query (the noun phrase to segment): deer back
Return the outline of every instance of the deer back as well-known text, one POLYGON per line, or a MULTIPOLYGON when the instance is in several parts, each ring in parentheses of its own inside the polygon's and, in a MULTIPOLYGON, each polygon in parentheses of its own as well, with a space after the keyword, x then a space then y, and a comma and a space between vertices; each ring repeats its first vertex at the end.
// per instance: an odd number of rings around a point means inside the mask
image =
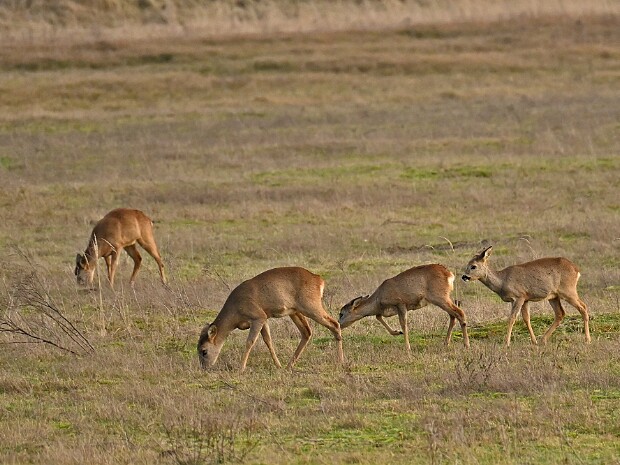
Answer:
POLYGON ((395 303, 402 302, 406 303, 415 302, 428 296, 443 296, 448 295, 452 289, 454 279, 454 275, 445 266, 438 264, 432 264, 428 265, 423 265, 411 268, 389 279, 385 280, 375 293, 377 298, 383 303, 395 303))
POLYGON ((122 208, 113 210, 104 216, 95 226, 91 235, 91 241, 96 237, 101 247, 102 242, 108 242, 116 247, 124 247, 132 244, 144 237, 152 237, 153 233, 153 222, 149 217, 139 210, 122 208))
POLYGON ((321 302, 324 286, 324 280, 319 276, 299 267, 283 267, 269 270, 243 282, 231 292, 222 309, 221 314, 238 314, 244 318, 252 319, 257 316, 256 313, 259 309, 270 317, 277 317, 288 313, 291 309, 312 308, 321 302))
POLYGON ((504 288, 516 293, 529 295, 533 297, 538 297, 550 294, 561 294, 567 291, 574 289, 580 276, 580 272, 576 265, 566 258, 560 257, 548 257, 508 267, 498 272, 504 282, 504 288))

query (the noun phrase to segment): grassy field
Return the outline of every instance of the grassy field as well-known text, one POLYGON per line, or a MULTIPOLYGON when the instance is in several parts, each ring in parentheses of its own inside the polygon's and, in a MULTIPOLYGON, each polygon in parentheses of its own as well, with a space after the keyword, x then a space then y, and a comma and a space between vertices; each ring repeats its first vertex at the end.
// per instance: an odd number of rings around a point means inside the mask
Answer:
MULTIPOLYGON (((346 31, 213 37, 196 33, 159 38, 121 37, 42 41, 14 34, 14 41, 0 49, 0 194, 1 321, 10 320, 81 354, 76 356, 47 344, 29 344, 12 332, 0 332, 0 463, 83 464, 343 463, 472 464, 620 464, 620 92, 620 21, 617 16, 555 15, 488 21, 449 22, 362 32, 346 31), (563 255, 580 265, 582 276, 578 290, 591 311, 592 345, 585 345, 581 318, 573 307, 547 347, 532 347, 523 323, 517 322, 511 348, 502 347, 509 307, 481 284, 457 282, 455 291, 470 322, 471 349, 464 351, 459 330, 451 347, 442 345, 448 315, 434 307, 410 313, 411 356, 406 356, 402 337, 391 337, 374 318, 343 330, 346 366, 337 366, 332 334, 314 323, 315 336, 293 372, 275 368, 262 341, 256 345, 244 376, 237 373, 247 332, 237 331, 228 339, 214 371, 200 371, 195 351, 199 330, 216 315, 233 286, 267 268, 300 265, 326 278, 325 305, 333 316, 353 297, 373 291, 384 279, 417 264, 440 262, 458 275, 469 259, 487 243, 495 246, 492 261, 498 268, 539 257, 563 255), (119 205, 142 209, 155 220, 155 232, 171 283, 161 286, 154 261, 146 255, 134 290, 128 286, 131 263, 123 258, 114 293, 103 280, 99 292, 78 289, 73 272, 75 253, 84 250, 94 222, 119 205), (94 347, 89 352, 40 315, 43 309, 58 309, 94 347)), ((291 355, 300 337, 289 319, 271 322, 274 343, 282 362, 291 355)), ((553 319, 549 304, 533 304, 533 325, 539 337, 553 319)))

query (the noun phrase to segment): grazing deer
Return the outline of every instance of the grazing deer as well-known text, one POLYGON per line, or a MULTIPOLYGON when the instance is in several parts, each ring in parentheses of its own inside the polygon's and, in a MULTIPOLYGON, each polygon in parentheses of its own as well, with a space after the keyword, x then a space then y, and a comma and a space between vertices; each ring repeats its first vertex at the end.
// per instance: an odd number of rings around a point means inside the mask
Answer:
POLYGON ((469 348, 469 341, 465 314, 452 300, 450 296, 455 278, 454 274, 441 264, 430 264, 412 268, 384 281, 371 296, 357 297, 342 307, 339 318, 340 327, 344 329, 364 317, 374 315, 379 322, 384 326, 391 335, 397 335, 404 334, 406 350, 411 351, 407 327, 407 311, 419 309, 431 303, 441 308, 449 314, 450 320, 447 336, 445 341, 448 345, 451 340, 453 328, 457 319, 462 327, 464 346, 469 348), (383 318, 398 315, 401 331, 392 329, 383 318))
POLYGON ((276 366, 281 367, 272 343, 267 319, 289 316, 301 334, 301 339, 287 367, 291 368, 304 350, 313 333, 307 319, 311 319, 330 330, 337 342, 338 360, 344 362, 341 333, 339 323, 327 313, 322 304, 322 299, 325 282, 321 277, 301 267, 285 267, 271 269, 241 283, 231 293, 213 323, 205 325, 201 332, 197 346, 198 355, 202 368, 212 367, 218 358, 225 340, 234 329, 250 330, 240 368, 241 374, 245 371, 248 358, 260 332, 276 366))
POLYGON ((507 334, 505 344, 510 346, 512 330, 519 310, 526 324, 532 344, 538 344, 530 322, 529 301, 537 301, 548 300, 555 313, 554 321, 542 337, 543 344, 547 342, 551 335, 562 321, 565 315, 560 299, 566 300, 580 312, 583 318, 585 337, 588 344, 591 340, 589 329, 589 318, 587 306, 579 297, 576 289, 580 274, 578 267, 567 259, 562 257, 550 258, 544 258, 508 267, 497 272, 488 266, 487 261, 493 246, 489 246, 470 260, 465 269, 465 273, 462 277, 463 281, 479 280, 487 287, 499 295, 504 302, 512 302, 512 309, 509 317, 507 334))
POLYGON ((77 253, 76 260, 75 274, 79 284, 92 286, 98 258, 103 257, 106 263, 110 285, 113 289, 116 270, 121 252, 125 249, 134 262, 134 268, 129 282, 133 286, 136 275, 141 265, 142 258, 135 244, 140 244, 157 262, 162 282, 166 283, 163 263, 159 254, 153 234, 153 221, 141 211, 133 209, 120 208, 111 211, 102 218, 94 227, 87 247, 84 253, 77 253))

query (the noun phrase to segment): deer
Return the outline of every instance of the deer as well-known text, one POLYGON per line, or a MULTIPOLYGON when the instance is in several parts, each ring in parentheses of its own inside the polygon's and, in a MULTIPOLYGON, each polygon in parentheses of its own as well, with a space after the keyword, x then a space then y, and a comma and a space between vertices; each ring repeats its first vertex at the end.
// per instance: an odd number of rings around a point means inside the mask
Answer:
POLYGON ((322 300, 325 282, 320 276, 300 267, 280 267, 265 271, 250 279, 244 281, 232 290, 214 321, 205 325, 201 331, 197 346, 199 361, 202 368, 207 369, 215 365, 225 341, 234 329, 249 330, 245 348, 240 367, 240 374, 245 372, 249 355, 260 334, 268 349, 275 365, 282 368, 273 346, 267 319, 289 316, 301 334, 301 339, 288 365, 288 370, 292 368, 306 347, 312 336, 312 330, 308 322, 308 318, 327 328, 333 335, 337 343, 337 352, 338 360, 342 365, 344 361, 340 326, 336 320, 329 315, 323 306, 322 300))
POLYGON ((430 303, 439 307, 448 313, 450 321, 445 341, 446 345, 450 344, 456 320, 461 324, 464 346, 469 348, 469 341, 467 328, 466 315, 452 300, 450 296, 453 286, 455 275, 444 266, 440 264, 430 264, 410 268, 391 278, 387 279, 370 295, 357 297, 346 304, 340 309, 339 322, 342 329, 365 317, 374 315, 390 334, 395 336, 404 334, 404 338, 406 351, 410 353, 411 349, 407 327, 407 312, 425 307, 430 303), (398 315, 401 331, 392 328, 383 318, 398 315))
POLYGON ((134 266, 130 279, 130 286, 134 286, 136 276, 143 260, 136 246, 137 243, 152 256, 157 263, 162 283, 166 283, 164 268, 153 234, 153 221, 140 210, 124 208, 119 208, 111 211, 96 223, 92 231, 87 247, 84 252, 77 254, 74 274, 76 275, 78 284, 92 286, 96 269, 96 263, 99 258, 104 258, 106 264, 110 286, 114 288, 115 275, 121 252, 123 248, 133 260, 134 266))
POLYGON ((578 267, 569 260, 563 257, 548 257, 510 266, 498 271, 491 268, 487 262, 493 247, 489 246, 473 257, 466 266, 462 278, 465 282, 478 280, 494 292, 505 302, 511 302, 512 306, 509 318, 505 345, 510 346, 513 326, 520 311, 529 333, 531 343, 537 345, 537 340, 530 322, 529 302, 534 302, 548 300, 555 313, 555 317, 553 322, 542 337, 542 343, 546 344, 552 334, 561 323, 565 315, 565 311, 560 300, 565 300, 578 310, 583 318, 586 343, 591 343, 588 307, 580 298, 577 291, 577 284, 581 275, 578 267))

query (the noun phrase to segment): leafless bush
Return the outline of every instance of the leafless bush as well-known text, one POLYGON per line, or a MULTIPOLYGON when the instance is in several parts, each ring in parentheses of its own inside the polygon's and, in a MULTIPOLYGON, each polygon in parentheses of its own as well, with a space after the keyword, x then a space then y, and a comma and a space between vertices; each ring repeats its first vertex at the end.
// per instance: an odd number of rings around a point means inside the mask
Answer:
POLYGON ((7 336, 5 343, 34 343, 47 344, 66 352, 76 355, 92 353, 95 349, 81 331, 66 317, 61 309, 63 304, 57 303, 43 283, 32 261, 23 253, 19 252, 26 261, 29 269, 15 272, 18 276, 15 282, 10 284, 4 283, 4 291, 0 297, 0 333, 7 336))

